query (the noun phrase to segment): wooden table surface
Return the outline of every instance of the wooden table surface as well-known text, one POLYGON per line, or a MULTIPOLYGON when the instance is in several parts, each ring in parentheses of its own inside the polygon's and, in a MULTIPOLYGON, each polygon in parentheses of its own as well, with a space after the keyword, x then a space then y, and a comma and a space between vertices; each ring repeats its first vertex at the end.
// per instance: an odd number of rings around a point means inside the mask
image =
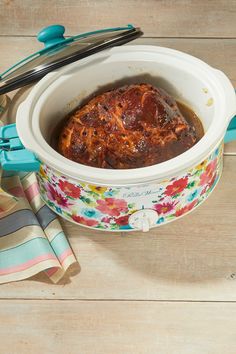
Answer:
MULTIPOLYGON (((0 286, 0 353, 9 354, 41 353, 94 354, 164 353, 169 354, 236 354, 236 142, 225 147, 224 168, 222 179, 212 196, 201 207, 185 218, 147 233, 116 234, 93 231, 62 221, 63 226, 79 262, 79 267, 74 267, 59 285, 52 285, 43 273, 27 280, 0 286)), ((90 30, 132 23, 143 28, 144 36, 135 43, 160 45, 184 51, 200 58, 226 73, 236 88, 236 0, 197 0, 158 1, 153 0, 67 1, 0 0, 0 72, 23 57, 41 47, 34 35, 43 27, 53 23, 61 23, 66 26, 68 35, 90 30)))

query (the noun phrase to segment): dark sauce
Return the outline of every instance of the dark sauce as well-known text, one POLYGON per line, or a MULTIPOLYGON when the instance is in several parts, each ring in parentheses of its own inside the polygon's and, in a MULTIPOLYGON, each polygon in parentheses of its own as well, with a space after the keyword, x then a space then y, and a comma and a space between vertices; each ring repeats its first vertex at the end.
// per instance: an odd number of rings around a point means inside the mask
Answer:
POLYGON ((197 140, 198 142, 204 135, 204 130, 203 125, 200 119, 193 110, 183 103, 179 101, 176 100, 177 105, 179 109, 183 116, 189 124, 191 126, 195 128, 197 140))
POLYGON ((61 132, 67 121, 68 120, 71 113, 70 114, 66 116, 54 127, 53 132, 51 136, 50 141, 49 143, 52 148, 58 152, 58 144, 59 138, 61 134, 61 132))

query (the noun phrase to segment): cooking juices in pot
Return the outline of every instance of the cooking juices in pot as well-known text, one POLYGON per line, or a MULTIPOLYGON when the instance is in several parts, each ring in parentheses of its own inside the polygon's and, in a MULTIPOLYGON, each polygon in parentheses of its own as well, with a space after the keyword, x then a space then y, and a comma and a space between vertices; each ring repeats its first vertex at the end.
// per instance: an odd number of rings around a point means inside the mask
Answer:
POLYGON ((204 134, 204 130, 203 125, 200 119, 192 109, 184 103, 177 100, 176 102, 179 109, 181 113, 190 126, 192 126, 195 130, 197 141, 198 141, 202 138, 204 134))
POLYGON ((181 102, 177 102, 161 88, 156 88, 148 84, 133 84, 103 93, 95 97, 82 107, 77 109, 67 117, 59 131, 58 150, 64 156, 78 163, 101 168, 123 169, 138 168, 153 165, 170 159, 186 151, 198 142, 204 134, 203 127, 200 120, 193 111, 181 102))

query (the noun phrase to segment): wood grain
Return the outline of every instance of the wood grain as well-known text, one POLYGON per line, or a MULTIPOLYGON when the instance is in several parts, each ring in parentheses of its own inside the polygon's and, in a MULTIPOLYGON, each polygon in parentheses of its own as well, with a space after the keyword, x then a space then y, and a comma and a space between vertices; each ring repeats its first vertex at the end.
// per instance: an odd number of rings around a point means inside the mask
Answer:
MULTIPOLYGON (((63 225, 80 262, 81 269, 73 269, 68 277, 59 285, 51 285, 45 275, 41 275, 27 281, 0 286, 0 297, 15 298, 27 298, 108 299, 161 299, 178 300, 182 299, 193 300, 235 300, 236 295, 236 277, 235 220, 235 203, 231 196, 236 194, 234 179, 236 174, 235 157, 226 157, 225 162, 225 169, 222 181, 219 187, 206 203, 194 213, 180 221, 152 231, 148 234, 136 233, 122 236, 111 234, 103 234, 78 227, 63 221, 63 225), (224 209, 224 217, 221 216, 224 209)), ((236 85, 235 58, 236 41, 232 39, 228 40, 202 39, 169 39, 140 39, 137 43, 156 44, 182 50, 195 55, 226 72, 236 85)), ((34 38, 7 38, 0 38, 1 58, 1 70, 33 51, 38 49, 39 45, 34 38)), ((231 152, 236 152, 236 143, 227 148, 231 152)))
MULTIPOLYGON (((0 343, 1 353, 18 354, 34 353, 61 354, 154 354, 236 354, 235 328, 236 324, 236 201, 236 156, 225 156, 225 167, 222 179, 216 190, 206 203, 190 215, 174 223, 155 229, 148 233, 116 234, 93 231, 62 221, 63 226, 79 261, 79 266, 72 268, 60 284, 53 286, 45 275, 41 274, 25 281, 0 286, 0 343)), ((54 23, 63 23, 66 27, 66 35, 72 35, 80 32, 131 23, 142 28, 146 36, 135 43, 161 45, 184 51, 198 57, 226 73, 236 88, 236 1, 210 0, 120 0, 100 1, 84 0, 37 0, 0 0, 0 72, 27 55, 41 48, 40 44, 33 37, 41 28, 54 23)), ((226 145, 226 154, 236 154, 236 142, 226 145)), ((22 91, 14 98, 15 108, 23 96, 22 91)), ((13 122, 16 109, 11 108, 9 118, 13 122)))
POLYGON ((236 195, 236 157, 226 156, 225 161, 225 166, 222 179, 214 192, 206 202, 191 214, 180 220, 153 230, 146 234, 139 232, 120 235, 85 229, 64 221, 63 225, 72 247, 78 258, 80 269, 75 269, 70 272, 76 276, 67 277, 58 285, 51 285, 46 276, 42 275, 21 282, 8 284, 0 286, 0 298, 33 298, 44 299, 48 298, 73 299, 114 299, 147 300, 236 301, 236 217, 236 204, 234 196, 236 195))
POLYGON ((151 354, 155 353, 166 354, 236 354, 236 339, 235 335, 236 319, 236 304, 198 303, 188 303, 116 302, 39 301, 22 302, 18 301, 0 301, 0 308, 1 323, 0 328, 1 353, 26 354, 32 353, 63 354, 151 354))
POLYGON ((1 35, 34 35, 43 27, 56 23, 62 23, 67 29, 66 33, 70 35, 101 28, 125 25, 131 23, 142 28, 146 36, 169 37, 236 37, 236 24, 235 20, 236 12, 236 1, 211 0, 209 1, 199 0, 180 0, 176 1, 170 0, 112 0, 108 1, 104 0, 95 1, 91 0, 82 0, 78 1, 72 0, 52 0, 48 1, 44 0, 33 1, 27 0, 0 0, 0 13, 1 35))

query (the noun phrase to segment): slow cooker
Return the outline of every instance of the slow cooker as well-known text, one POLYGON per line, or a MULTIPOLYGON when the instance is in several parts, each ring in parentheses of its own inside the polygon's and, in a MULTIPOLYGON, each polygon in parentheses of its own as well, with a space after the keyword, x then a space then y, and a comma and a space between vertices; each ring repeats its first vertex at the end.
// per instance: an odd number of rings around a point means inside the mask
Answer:
POLYGON ((192 56, 169 48, 141 45, 117 46, 138 37, 142 32, 131 25, 116 29, 107 29, 64 39, 62 26, 52 26, 40 32, 39 39, 45 43, 46 47, 36 59, 27 58, 26 62, 4 74, 0 83, 0 94, 40 79, 17 111, 16 124, 10 125, 0 128, 0 158, 2 169, 18 171, 36 171, 41 196, 47 205, 63 218, 83 226, 104 231, 128 231, 141 230, 145 231, 178 219, 193 211, 208 198, 220 179, 223 165, 223 144, 236 138, 236 126, 234 116, 236 112, 236 98, 234 88, 225 74, 192 56), (162 87, 172 96, 191 107, 202 121, 205 133, 202 139, 190 149, 173 159, 148 167, 125 170, 108 170, 82 165, 65 158, 53 148, 51 140, 55 127, 72 110, 95 92, 104 88, 117 86, 121 83, 142 82, 144 81, 162 87))

